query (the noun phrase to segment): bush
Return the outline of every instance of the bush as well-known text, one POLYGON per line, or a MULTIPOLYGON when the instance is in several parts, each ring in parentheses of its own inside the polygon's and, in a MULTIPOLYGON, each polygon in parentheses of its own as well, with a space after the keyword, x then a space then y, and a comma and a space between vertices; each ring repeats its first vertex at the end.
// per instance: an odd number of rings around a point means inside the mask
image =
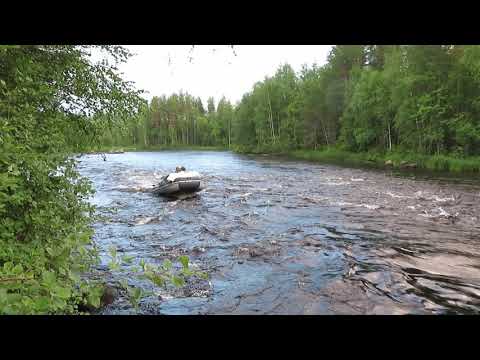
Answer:
MULTIPOLYGON (((75 162, 70 156, 71 145, 68 141, 68 130, 75 129, 77 139, 95 139, 119 111, 134 112, 138 102, 138 96, 115 73, 107 64, 90 64, 85 46, 0 46, 0 314, 29 314, 78 313, 81 304, 98 306, 102 287, 81 277, 98 258, 92 240, 91 226, 93 209, 86 200, 93 193, 90 183, 78 175, 75 162), (90 114, 105 113, 105 122, 96 122, 90 114)), ((109 55, 120 61, 128 55, 119 47, 104 47, 109 55)))

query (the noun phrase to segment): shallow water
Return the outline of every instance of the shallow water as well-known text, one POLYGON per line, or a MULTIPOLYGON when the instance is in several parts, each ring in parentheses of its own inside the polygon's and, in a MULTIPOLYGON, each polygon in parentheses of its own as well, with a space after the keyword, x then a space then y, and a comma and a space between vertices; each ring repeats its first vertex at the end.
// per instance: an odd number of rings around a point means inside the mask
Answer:
POLYGON ((480 182, 475 179, 462 179, 367 169, 357 169, 287 160, 265 156, 249 157, 226 152, 200 151, 164 151, 109 154, 105 162, 100 155, 81 156, 79 166, 81 173, 91 179, 97 191, 92 201, 105 219, 95 225, 95 239, 101 251, 103 265, 107 264, 106 249, 115 244, 121 253, 154 263, 186 253, 199 268, 210 272, 210 280, 191 284, 183 290, 155 290, 128 272, 124 275, 105 273, 112 278, 125 277, 133 285, 157 292, 141 301, 139 310, 134 310, 122 296, 104 310, 104 314, 286 314, 475 314, 480 312, 480 182), (162 176, 174 170, 177 164, 205 175, 207 186, 196 198, 169 202, 149 192, 162 176))

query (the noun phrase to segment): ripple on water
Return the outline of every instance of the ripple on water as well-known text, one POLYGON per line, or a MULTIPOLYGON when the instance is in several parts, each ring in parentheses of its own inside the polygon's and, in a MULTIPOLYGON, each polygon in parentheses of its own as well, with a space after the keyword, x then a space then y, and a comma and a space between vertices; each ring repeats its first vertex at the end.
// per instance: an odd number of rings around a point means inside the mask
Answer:
MULTIPOLYGON (((81 157, 80 172, 91 179, 98 192, 91 200, 105 218, 95 225, 95 240, 99 246, 104 264, 108 261, 107 248, 115 244, 122 253, 156 263, 186 254, 201 268, 211 273, 210 283, 192 283, 185 291, 167 290, 145 299, 140 306, 140 313, 187 314, 207 313, 262 314, 400 314, 480 313, 480 211, 479 207, 480 183, 474 180, 413 178, 375 170, 352 169, 262 157, 247 157, 226 152, 169 151, 129 153, 107 156, 107 162, 96 156, 81 157), (206 175, 208 186, 197 198, 171 201, 156 197, 148 190, 179 163, 206 175)), ((104 313, 134 313, 125 298, 121 297, 104 313)), ((149 289, 148 283, 139 281, 130 273, 127 277, 131 283, 149 289)), ((118 280, 122 275, 110 275, 118 280)))

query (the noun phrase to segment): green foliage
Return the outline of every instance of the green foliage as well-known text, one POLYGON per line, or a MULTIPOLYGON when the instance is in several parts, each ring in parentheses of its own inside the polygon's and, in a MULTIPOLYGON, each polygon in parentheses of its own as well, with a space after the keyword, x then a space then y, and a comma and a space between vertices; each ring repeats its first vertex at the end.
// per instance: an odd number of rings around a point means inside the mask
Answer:
POLYGON ((432 156, 419 154, 410 152, 394 152, 384 153, 376 151, 362 152, 353 152, 342 150, 335 148, 327 148, 318 150, 298 150, 288 153, 288 155, 295 158, 304 160, 326 162, 350 166, 373 167, 384 167, 387 160, 392 161, 394 168, 402 168, 402 164, 408 163, 415 164, 420 168, 435 171, 462 173, 476 173, 480 172, 480 157, 474 157, 466 159, 461 159, 449 156, 439 155, 432 156))
POLYGON ((149 149, 208 146, 225 148, 229 146, 232 131, 233 107, 227 100, 222 99, 216 111, 213 98, 209 98, 208 114, 204 109, 200 98, 195 98, 187 93, 180 93, 165 97, 153 97, 149 104, 145 102, 141 105, 140 111, 134 116, 125 119, 124 125, 105 129, 98 142, 94 144, 86 139, 78 139, 76 148, 80 151, 96 150, 110 148, 131 146, 138 150, 149 149))
MULTIPOLYGON (((208 274, 191 267, 188 256, 179 256, 177 260, 181 264, 180 268, 176 268, 169 259, 165 259, 161 265, 157 266, 147 263, 142 258, 139 262, 139 267, 135 269, 136 276, 140 279, 146 279, 156 286, 165 288, 169 285, 180 287, 184 286, 189 278, 194 277, 201 279, 208 279, 208 274)), ((114 271, 123 272, 129 270, 123 266, 132 264, 133 258, 127 257, 118 258, 118 254, 115 246, 110 246, 109 251, 110 259, 109 268, 114 271)), ((137 309, 141 299, 149 293, 138 287, 133 287, 129 286, 126 280, 122 280, 121 285, 126 290, 128 298, 132 305, 137 309)))
POLYGON ((307 157, 314 156, 320 159, 334 158, 341 153, 354 162, 351 152, 378 153, 382 159, 389 153, 402 154, 407 162, 410 157, 406 153, 413 151, 418 157, 417 166, 441 170, 468 169, 473 172, 479 167, 474 157, 480 155, 480 46, 441 45, 417 46, 356 45, 352 46, 335 46, 330 53, 327 64, 321 67, 315 65, 310 68, 304 66, 299 75, 288 77, 280 74, 289 73, 280 67, 275 76, 256 83, 251 92, 245 94, 235 110, 233 150, 241 152, 263 152, 290 153, 295 150, 306 150, 307 157), (323 155, 311 155, 310 149, 320 149, 327 147, 331 150, 318 152, 323 155))
MULTIPOLYGON (((92 231, 90 226, 93 209, 86 200, 92 193, 90 183, 78 175, 75 161, 70 158, 69 132, 75 131, 79 135, 95 138, 104 127, 115 122, 115 116, 121 114, 130 117, 138 106, 138 95, 116 74, 114 65, 104 62, 93 64, 89 59, 89 46, 48 46, 37 45, 33 46, 0 46, 0 293, 0 314, 77 313, 79 304, 98 303, 95 285, 87 282, 80 277, 98 258, 91 241, 92 231), (104 120, 96 120, 101 115, 104 120)), ((122 47, 101 47, 114 62, 124 61, 129 55, 122 47)))

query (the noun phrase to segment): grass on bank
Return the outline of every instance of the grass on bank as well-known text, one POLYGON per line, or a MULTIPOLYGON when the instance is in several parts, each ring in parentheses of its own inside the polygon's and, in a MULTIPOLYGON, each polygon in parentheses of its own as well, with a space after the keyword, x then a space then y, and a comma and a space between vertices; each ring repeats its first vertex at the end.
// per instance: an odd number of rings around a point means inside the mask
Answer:
POLYGON ((348 165, 353 166, 369 166, 383 168, 389 166, 396 168, 415 168, 433 171, 460 173, 476 173, 480 172, 480 157, 461 158, 452 156, 442 155, 434 155, 432 156, 398 151, 386 153, 376 152, 367 152, 357 153, 343 150, 336 148, 327 148, 316 150, 293 150, 283 149, 279 146, 274 147, 270 146, 264 147, 246 147, 236 146, 233 150, 240 153, 257 154, 271 154, 287 156, 295 159, 348 165))
POLYGON ((384 154, 372 152, 368 153, 356 153, 334 149, 328 149, 319 151, 309 150, 298 150, 288 153, 292 157, 305 160, 331 162, 348 164, 353 165, 369 165, 381 167, 385 167, 389 161, 393 168, 412 167, 434 171, 452 172, 459 173, 475 173, 480 172, 480 157, 462 158, 458 158, 450 156, 440 155, 431 156, 408 153, 395 152, 384 154))

